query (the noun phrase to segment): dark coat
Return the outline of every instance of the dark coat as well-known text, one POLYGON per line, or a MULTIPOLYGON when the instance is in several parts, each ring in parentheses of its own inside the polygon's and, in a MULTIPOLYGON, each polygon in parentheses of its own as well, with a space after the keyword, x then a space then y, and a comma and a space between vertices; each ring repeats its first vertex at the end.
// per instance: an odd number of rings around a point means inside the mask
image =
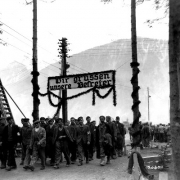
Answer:
POLYGON ((110 131, 110 126, 106 123, 101 124, 101 122, 96 128, 96 151, 97 151, 96 155, 99 160, 100 156, 100 143, 105 143, 103 142, 107 141, 111 147, 112 145, 112 138, 110 134, 111 130, 110 131))
POLYGON ((77 140, 77 126, 75 125, 70 125, 68 129, 69 129, 69 132, 74 142, 75 141, 77 140))
MULTIPOLYGON (((59 127, 55 127, 53 135, 53 138, 52 142, 54 145, 57 140, 58 138, 58 131, 59 127)), ((73 140, 71 136, 67 127, 66 126, 62 127, 64 128, 66 135, 69 141, 70 140, 72 143, 73 141, 73 140)))
POLYGON ((50 125, 47 125, 46 130, 46 142, 48 143, 52 143, 54 131, 56 127, 54 124, 50 129, 50 125))
MULTIPOLYGON (((18 126, 14 124, 12 124, 12 141, 15 146, 18 142, 19 137, 18 134, 20 134, 20 130, 18 126)), ((8 142, 8 125, 6 125, 3 131, 2 141, 4 145, 5 144, 8 142)))
POLYGON ((79 143, 82 139, 85 144, 88 142, 91 142, 91 133, 89 127, 89 126, 83 124, 82 127, 80 126, 77 127, 77 143, 79 143))
POLYGON ((5 126, 4 124, 0 124, 0 142, 2 142, 3 137, 3 133, 5 126))
POLYGON ((115 122, 115 125, 117 129, 117 134, 119 130, 120 135, 124 137, 126 133, 125 130, 124 125, 123 124, 119 122, 115 122))
POLYGON ((117 130, 115 124, 113 122, 110 122, 106 124, 109 126, 110 131, 110 135, 111 135, 113 140, 115 140, 117 137, 117 130))
POLYGON ((25 127, 23 126, 20 130, 21 138, 21 142, 25 145, 30 145, 31 136, 32 130, 33 129, 32 126, 25 127))

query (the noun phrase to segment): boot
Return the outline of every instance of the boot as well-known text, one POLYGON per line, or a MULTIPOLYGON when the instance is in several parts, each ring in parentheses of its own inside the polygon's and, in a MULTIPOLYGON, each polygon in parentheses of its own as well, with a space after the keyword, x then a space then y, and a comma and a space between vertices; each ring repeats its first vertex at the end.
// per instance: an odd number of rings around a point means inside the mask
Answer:
POLYGON ((102 157, 100 163, 101 166, 105 166, 105 159, 106 158, 102 157))
POLYGON ((110 164, 110 157, 107 157, 107 160, 106 164, 110 164))
POLYGON ((34 171, 35 167, 34 169, 34 166, 30 165, 29 166, 28 168, 32 171, 34 171))
POLYGON ((21 159, 20 165, 24 165, 24 161, 22 160, 21 159))

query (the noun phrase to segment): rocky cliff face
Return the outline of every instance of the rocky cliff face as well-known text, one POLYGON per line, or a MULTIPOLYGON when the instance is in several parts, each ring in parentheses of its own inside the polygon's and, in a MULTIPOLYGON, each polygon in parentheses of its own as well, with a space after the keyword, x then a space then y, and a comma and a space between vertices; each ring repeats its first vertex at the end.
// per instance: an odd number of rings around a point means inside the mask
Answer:
MULTIPOLYGON (((98 122, 98 117, 101 115, 111 115, 114 119, 116 115, 121 116, 122 121, 128 119, 131 123, 132 119, 132 110, 131 112, 132 101, 131 94, 132 90, 132 86, 130 82, 132 75, 132 70, 130 66, 131 60, 131 41, 128 39, 122 39, 117 41, 90 49, 74 55, 71 58, 67 59, 71 66, 68 70, 68 74, 75 74, 91 72, 97 72, 107 70, 116 70, 117 107, 113 106, 112 94, 107 98, 103 100, 96 97, 96 105, 92 107, 92 94, 85 95, 79 98, 68 101, 68 110, 69 118, 73 116, 76 117, 81 116, 85 117, 89 115, 98 122)), ((140 109, 142 116, 141 121, 147 121, 148 108, 147 103, 147 87, 149 87, 151 96, 150 101, 150 120, 154 123, 164 122, 165 123, 169 122, 169 86, 168 63, 168 41, 150 39, 142 38, 138 38, 138 60, 140 64, 139 84, 141 88, 139 92, 140 100, 141 100, 140 109)), ((26 115, 32 119, 31 112, 32 114, 32 88, 30 72, 28 72, 25 66, 15 63, 6 70, 2 71, 0 74, 2 80, 5 86, 7 85, 7 89, 14 98, 26 115)), ((39 79, 40 89, 42 93, 46 92, 47 86, 47 76, 58 76, 60 71, 59 69, 61 65, 59 63, 55 63, 41 70, 39 79)), ((52 116, 56 109, 51 107, 46 97, 41 98, 40 111, 40 116, 52 116)), ((11 104, 15 118, 19 123, 21 116, 17 109, 11 104)), ((87 89, 78 89, 74 90, 68 90, 68 96, 70 96, 86 90, 87 89)), ((108 90, 101 90, 101 94, 105 94, 108 90)), ((54 103, 58 101, 53 98, 54 103)))

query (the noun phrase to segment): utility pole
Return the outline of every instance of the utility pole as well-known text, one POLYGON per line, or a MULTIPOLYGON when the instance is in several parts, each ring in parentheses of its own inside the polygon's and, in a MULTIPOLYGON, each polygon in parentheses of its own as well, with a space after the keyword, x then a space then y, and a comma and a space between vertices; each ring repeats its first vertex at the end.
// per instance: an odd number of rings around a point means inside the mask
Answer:
POLYGON ((149 103, 149 99, 151 96, 149 94, 149 87, 147 88, 148 98, 148 122, 150 126, 150 116, 149 103))
POLYGON ((33 121, 34 121, 38 119, 39 119, 39 107, 40 101, 38 97, 39 88, 38 83, 38 75, 39 77, 38 67, 37 60, 38 62, 37 55, 37 0, 33 0, 33 56, 32 61, 33 69, 32 73, 31 73, 33 77, 31 83, 32 81, 33 89, 33 94, 32 92, 33 100, 33 113, 32 111, 33 121))
MULTIPOLYGON (((67 53, 68 49, 67 51, 67 44, 68 46, 67 39, 68 38, 61 38, 63 39, 59 40, 60 41, 60 45, 58 46, 62 49, 59 49, 62 51, 58 52, 61 54, 62 61, 61 62, 61 76, 66 76, 66 71, 70 66, 70 65, 66 63, 67 53)), ((68 118, 68 110, 67 106, 68 106, 66 98, 67 98, 67 90, 60 90, 59 92, 60 95, 61 93, 60 91, 62 91, 62 114, 63 123, 65 124, 67 122, 68 118)))

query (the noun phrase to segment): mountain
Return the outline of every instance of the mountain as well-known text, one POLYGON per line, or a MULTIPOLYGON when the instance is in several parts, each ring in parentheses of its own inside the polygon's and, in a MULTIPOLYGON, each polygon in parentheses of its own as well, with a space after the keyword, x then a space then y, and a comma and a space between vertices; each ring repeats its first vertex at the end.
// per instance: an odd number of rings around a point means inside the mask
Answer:
MULTIPOLYGON (((117 115, 121 117, 122 121, 129 119, 130 123, 132 120, 132 112, 131 108, 132 104, 132 100, 131 96, 132 90, 132 86, 130 82, 132 75, 132 70, 130 66, 131 60, 131 43, 130 39, 121 39, 111 43, 89 49, 80 53, 76 54, 66 60, 70 63, 70 67, 68 70, 68 74, 75 74, 93 72, 97 72, 107 70, 116 70, 116 80, 117 102, 117 106, 113 107, 112 93, 110 96, 103 100, 96 97, 96 105, 92 107, 92 93, 73 99, 68 101, 68 117, 76 117, 83 116, 84 118, 88 115, 98 122, 98 117, 101 115, 111 115, 114 119, 117 115)), ((147 86, 150 90, 150 120, 154 123, 158 123, 162 122, 167 123, 169 122, 169 76, 168 72, 169 68, 168 59, 168 42, 163 40, 150 39, 146 38, 138 38, 137 48, 138 46, 138 61, 140 62, 139 85, 141 88, 139 92, 139 97, 141 101, 140 108, 141 116, 142 114, 141 121, 148 121, 148 107, 147 86)), ((32 86, 31 82, 32 77, 24 65, 16 63, 13 63, 5 70, 0 73, 0 77, 5 85, 10 83, 12 85, 7 85, 7 89, 25 114, 31 119, 32 107, 32 86)), ((45 93, 47 88, 47 77, 59 76, 60 72, 60 63, 54 63, 45 68, 40 71, 39 81, 41 93, 45 93)), ((53 116, 56 109, 50 106, 47 97, 40 97, 41 102, 40 107, 40 116, 53 116)), ((19 122, 22 116, 15 107, 11 104, 16 121, 19 122)), ((68 90, 68 96, 79 93, 88 89, 76 89, 74 90, 68 90)), ((100 93, 105 94, 108 90, 101 90, 100 93)), ((57 99, 53 98, 53 102, 56 103, 57 99)))

